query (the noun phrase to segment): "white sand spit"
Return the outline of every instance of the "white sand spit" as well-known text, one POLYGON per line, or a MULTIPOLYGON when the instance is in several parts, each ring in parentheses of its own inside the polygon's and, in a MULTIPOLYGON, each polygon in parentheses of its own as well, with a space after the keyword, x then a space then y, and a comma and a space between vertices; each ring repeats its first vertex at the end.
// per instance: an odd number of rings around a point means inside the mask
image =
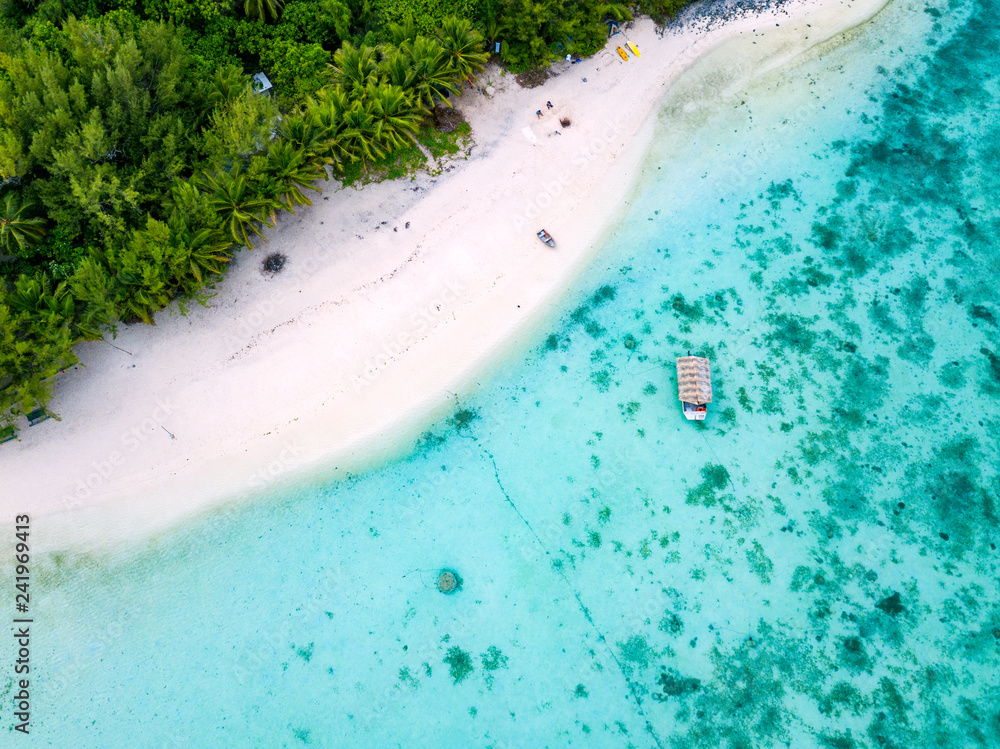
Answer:
POLYGON ((306 475, 344 476, 404 449, 430 420, 455 407, 455 398, 513 347, 523 347, 601 246, 603 236, 626 204, 641 171, 663 93, 690 65, 716 65, 719 86, 706 99, 737 91, 750 80, 874 16, 885 0, 797 0, 762 16, 735 20, 707 32, 693 28, 659 37, 647 19, 627 33, 642 57, 623 62, 614 51, 622 37, 614 37, 606 51, 578 64, 558 63, 542 88, 524 89, 492 68, 479 79, 490 95, 470 89, 455 103, 474 127, 473 154, 439 175, 326 192, 268 234, 270 241, 240 255, 208 305, 181 316, 174 307, 156 316, 156 325, 123 327, 113 346, 95 342, 79 347, 82 366, 59 376, 51 408, 62 417, 20 431, 21 441, 0 446, 0 523, 12 524, 15 514, 30 513, 36 542, 50 549, 87 549, 148 536, 182 519, 306 475), (286 268, 274 277, 261 273, 262 258, 272 250, 287 254, 286 268), (534 236, 545 227, 558 244, 551 250, 534 236))

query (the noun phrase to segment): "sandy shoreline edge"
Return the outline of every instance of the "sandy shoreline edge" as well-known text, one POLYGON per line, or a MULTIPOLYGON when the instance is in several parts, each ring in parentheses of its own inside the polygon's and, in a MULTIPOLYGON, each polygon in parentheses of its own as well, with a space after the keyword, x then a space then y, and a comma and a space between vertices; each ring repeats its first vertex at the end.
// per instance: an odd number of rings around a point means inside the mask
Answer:
POLYGON ((624 63, 615 52, 617 35, 605 51, 576 65, 561 62, 543 87, 527 91, 491 70, 481 79, 491 96, 469 90, 455 103, 472 125, 476 144, 468 161, 455 161, 439 175, 323 193, 312 208, 287 217, 269 234, 270 244, 241 254, 206 309, 196 307, 184 318, 172 310, 157 315, 157 325, 123 328, 113 346, 86 343, 78 350, 83 364, 59 378, 52 407, 61 417, 21 431, 21 441, 0 447, 0 526, 11 525, 16 514, 32 515, 36 550, 88 550, 148 537, 201 511, 314 477, 338 478, 399 454, 431 420, 455 408, 455 399, 509 350, 521 350, 592 259, 636 186, 664 92, 687 68, 715 61, 737 87, 876 15, 887 0, 793 0, 775 10, 733 20, 707 31, 691 27, 659 38, 648 19, 627 32, 642 56, 624 63), (271 279, 259 273, 260 259, 274 249, 289 256, 286 270, 271 279), (551 251, 533 236, 544 226, 559 244, 551 251), (569 117, 571 127, 560 128, 557 117, 569 117))

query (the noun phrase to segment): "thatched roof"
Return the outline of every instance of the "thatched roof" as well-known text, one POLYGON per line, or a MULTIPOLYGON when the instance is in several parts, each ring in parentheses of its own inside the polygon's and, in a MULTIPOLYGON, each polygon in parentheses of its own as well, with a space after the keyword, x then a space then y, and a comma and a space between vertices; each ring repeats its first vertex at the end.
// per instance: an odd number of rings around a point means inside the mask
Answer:
POLYGON ((710 365, 708 359, 699 357, 688 356, 677 358, 677 368, 679 397, 681 401, 698 405, 706 404, 712 401, 712 394, 710 365))

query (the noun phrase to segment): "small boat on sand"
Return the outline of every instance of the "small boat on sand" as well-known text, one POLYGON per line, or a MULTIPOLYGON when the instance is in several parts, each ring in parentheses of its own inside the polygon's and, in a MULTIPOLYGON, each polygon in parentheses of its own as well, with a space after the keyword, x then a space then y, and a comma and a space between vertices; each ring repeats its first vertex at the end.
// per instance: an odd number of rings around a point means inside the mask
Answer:
POLYGON ((538 238, 545 244, 550 247, 555 248, 555 242, 552 236, 545 230, 543 229, 537 232, 538 238))
POLYGON ((617 51, 618 53, 622 59, 627 61, 629 58, 627 53, 623 50, 621 46, 617 46, 617 51))
POLYGON ((712 393, 710 364, 707 358, 688 356, 676 359, 679 397, 682 403, 684 416, 689 420, 705 420, 707 413, 707 404, 712 401, 712 393))
POLYGON ((627 45, 635 55, 637 58, 641 56, 637 45, 629 41, 627 45))

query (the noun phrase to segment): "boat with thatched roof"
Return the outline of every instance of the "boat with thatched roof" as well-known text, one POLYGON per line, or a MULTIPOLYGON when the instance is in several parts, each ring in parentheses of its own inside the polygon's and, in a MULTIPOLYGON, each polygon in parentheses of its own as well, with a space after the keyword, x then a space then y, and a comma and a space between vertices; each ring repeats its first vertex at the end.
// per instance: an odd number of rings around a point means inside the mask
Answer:
POLYGON ((712 401, 712 390, 710 364, 707 358, 691 356, 681 357, 676 359, 679 398, 683 406, 683 413, 688 420, 705 420, 707 413, 707 404, 712 401))

